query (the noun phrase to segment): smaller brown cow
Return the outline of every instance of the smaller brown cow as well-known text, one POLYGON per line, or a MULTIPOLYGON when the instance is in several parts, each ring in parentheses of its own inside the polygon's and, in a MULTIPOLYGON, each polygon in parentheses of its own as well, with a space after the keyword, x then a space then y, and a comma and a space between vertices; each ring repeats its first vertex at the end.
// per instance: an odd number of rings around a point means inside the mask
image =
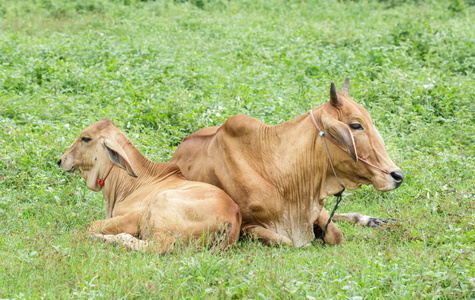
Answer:
POLYGON ((207 183, 188 181, 181 173, 177 165, 170 163, 157 163, 148 160, 110 120, 104 119, 89 126, 82 132, 77 140, 59 159, 58 164, 63 170, 72 172, 78 169, 92 191, 101 191, 106 201, 106 219, 93 222, 88 231, 94 236, 112 242, 120 242, 126 246, 135 250, 155 249, 163 253, 172 249, 178 240, 186 244, 194 243, 211 247, 218 244, 221 249, 234 243, 239 237, 241 217, 238 207, 224 191, 207 183))

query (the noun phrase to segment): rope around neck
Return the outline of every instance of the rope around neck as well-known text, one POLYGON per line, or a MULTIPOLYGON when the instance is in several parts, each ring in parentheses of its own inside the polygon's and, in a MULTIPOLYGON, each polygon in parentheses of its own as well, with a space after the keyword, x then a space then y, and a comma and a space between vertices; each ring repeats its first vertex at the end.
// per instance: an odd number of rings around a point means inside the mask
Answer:
POLYGON ((338 193, 334 195, 337 197, 337 201, 324 228, 322 232, 322 233, 318 239, 321 239, 324 243, 324 237, 326 233, 328 227, 339 205, 342 200, 342 195, 345 189, 343 185, 339 180, 337 176, 330 156, 329 153, 323 131, 320 131, 319 134, 322 138, 324 142, 325 147, 330 164, 334 175, 337 181, 343 189, 338 193))
MULTIPOLYGON (((345 189, 344 185, 340 182, 337 176, 330 156, 326 142, 325 135, 324 131, 319 131, 319 136, 323 139, 325 147, 326 152, 329 160, 332 171, 337 181, 343 189, 338 193, 335 196, 337 197, 337 201, 324 228, 321 235, 316 239, 320 239, 325 243, 324 237, 326 233, 328 227, 331 222, 334 215, 339 205, 342 200, 342 195, 345 189)), ((319 130, 320 130, 313 117, 313 114, 311 114, 312 118, 312 120, 319 130)))
MULTIPOLYGON (((104 186, 105 182, 105 181, 109 175, 115 165, 113 163, 112 165, 108 172, 104 178, 105 179, 98 178, 97 181, 99 186, 102 187, 104 186)), ((124 149, 129 140, 128 137, 127 139, 123 146, 121 147, 124 149)))

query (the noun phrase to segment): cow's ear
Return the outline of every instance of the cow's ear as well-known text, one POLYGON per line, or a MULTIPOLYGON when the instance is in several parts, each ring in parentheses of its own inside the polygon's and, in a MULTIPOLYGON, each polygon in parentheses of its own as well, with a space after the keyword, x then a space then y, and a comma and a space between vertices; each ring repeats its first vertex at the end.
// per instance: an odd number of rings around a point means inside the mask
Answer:
POLYGON ((358 158, 354 141, 354 137, 349 128, 345 123, 341 122, 334 118, 324 113, 322 116, 322 123, 325 131, 326 131, 335 139, 342 144, 344 148, 346 148, 347 152, 352 159, 357 162, 358 158))
POLYGON ((125 170, 129 173, 130 176, 137 177, 136 173, 129 160, 125 152, 119 144, 114 140, 108 138, 104 138, 103 140, 103 144, 106 149, 113 164, 125 170))

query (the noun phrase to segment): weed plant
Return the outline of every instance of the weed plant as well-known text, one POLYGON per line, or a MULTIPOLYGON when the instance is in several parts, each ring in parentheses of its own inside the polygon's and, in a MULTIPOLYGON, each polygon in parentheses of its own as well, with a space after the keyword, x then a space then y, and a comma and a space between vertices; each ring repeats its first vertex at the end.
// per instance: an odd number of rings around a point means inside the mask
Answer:
MULTIPOLYGON (((353 299, 475 298, 475 181, 474 177, 475 153, 475 6, 474 0, 430 1, 389 0, 373 1, 287 0, 170 0, 150 1, 122 0, 2 0, 0 8, 0 298, 114 298, 353 299), (86 126, 104 117, 112 120, 150 160, 167 161, 183 138, 202 127, 220 125, 233 114, 248 114, 268 124, 279 124, 327 101, 331 81, 341 84, 346 76, 351 76, 351 97, 369 110, 393 160, 405 171, 405 181, 398 190, 381 194, 369 186, 346 194, 340 212, 358 212, 401 221, 396 225, 373 229, 339 223, 346 241, 338 247, 313 246, 305 249, 268 247, 251 240, 242 240, 234 249, 220 254, 183 248, 165 256, 138 253, 87 239, 86 225, 105 216, 103 195, 89 191, 78 174, 67 174, 58 168, 55 162, 86 126)), ((331 209, 335 199, 327 198, 327 209, 331 209)))

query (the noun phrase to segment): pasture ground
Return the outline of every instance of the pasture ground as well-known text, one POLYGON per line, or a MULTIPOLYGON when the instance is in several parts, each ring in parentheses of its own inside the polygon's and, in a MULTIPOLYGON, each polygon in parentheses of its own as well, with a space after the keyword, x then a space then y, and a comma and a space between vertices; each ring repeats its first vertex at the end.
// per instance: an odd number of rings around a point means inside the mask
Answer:
MULTIPOLYGON (((333 298, 354 299, 475 298, 475 87, 475 4, 474 0, 428 1, 390 0, 382 1, 178 0, 172 1, 98 0, 2 0, 0 8, 0 298, 157 298, 312 299, 333 298), (89 191, 80 176, 63 173, 56 165, 57 159, 87 125, 104 117, 113 120, 150 160, 167 161, 183 137, 205 126, 222 124, 231 114, 249 114, 270 125, 283 122, 327 101, 331 80, 340 86, 347 75, 351 77, 351 97, 368 109, 385 140, 391 157, 405 171, 405 183, 397 190, 382 194, 369 187, 346 193, 339 212, 356 212, 401 220, 400 224, 373 229, 340 224, 345 236, 345 244, 335 247, 313 246, 307 249, 271 248, 251 240, 243 240, 232 250, 219 254, 182 249, 166 256, 139 253, 88 240, 85 229, 93 220, 105 218, 103 195, 89 191)), ((327 209, 331 209, 335 199, 327 198, 327 209)))

